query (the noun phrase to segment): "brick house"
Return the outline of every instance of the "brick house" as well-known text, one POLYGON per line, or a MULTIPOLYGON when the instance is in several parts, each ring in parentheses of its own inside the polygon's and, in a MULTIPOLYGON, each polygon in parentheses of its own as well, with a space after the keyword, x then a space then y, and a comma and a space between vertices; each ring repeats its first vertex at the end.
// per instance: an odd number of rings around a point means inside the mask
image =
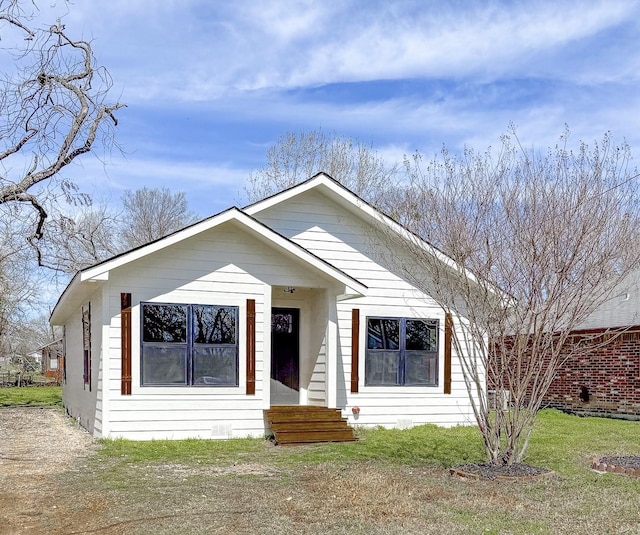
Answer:
POLYGON ((632 275, 613 293, 611 298, 588 318, 574 334, 573 341, 585 345, 585 350, 567 361, 558 372, 545 398, 545 405, 567 411, 583 414, 640 419, 640 272, 632 275))
POLYGON ((63 339, 58 339, 41 347, 38 351, 41 355, 41 360, 42 372, 47 378, 56 380, 58 382, 62 381, 64 363, 63 348, 63 339))

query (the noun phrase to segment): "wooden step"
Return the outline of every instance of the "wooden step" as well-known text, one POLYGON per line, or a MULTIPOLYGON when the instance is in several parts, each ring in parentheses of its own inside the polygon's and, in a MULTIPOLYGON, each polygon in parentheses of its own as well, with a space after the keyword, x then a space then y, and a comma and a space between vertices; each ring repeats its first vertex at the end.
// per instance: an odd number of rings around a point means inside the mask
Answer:
POLYGON ((269 421, 274 422, 309 422, 313 421, 322 422, 332 422, 345 421, 339 413, 331 413, 327 414, 319 411, 311 411, 313 412, 295 413, 296 412, 269 414, 268 417, 269 421))
POLYGON ((349 430, 351 429, 346 422, 342 421, 337 422, 327 421, 292 421, 290 422, 271 422, 270 426, 272 431, 302 431, 325 430, 340 429, 349 430))
POLYGON ((316 406, 275 406, 266 412, 266 417, 277 444, 284 445, 307 444, 321 442, 343 442, 356 440, 352 429, 348 424, 346 418, 342 417, 340 410, 316 406))

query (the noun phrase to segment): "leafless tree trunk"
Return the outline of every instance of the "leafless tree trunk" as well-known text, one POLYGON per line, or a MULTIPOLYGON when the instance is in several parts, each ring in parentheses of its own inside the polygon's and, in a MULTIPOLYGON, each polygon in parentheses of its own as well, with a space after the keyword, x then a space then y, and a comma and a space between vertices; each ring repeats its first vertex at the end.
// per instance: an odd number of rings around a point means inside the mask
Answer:
POLYGON ((15 203, 29 205, 37 216, 27 237, 39 256, 37 244, 43 233, 43 227, 47 214, 43 200, 45 189, 38 186, 52 180, 68 198, 78 197, 75 185, 60 175, 61 171, 78 157, 90 151, 99 135, 108 146, 112 139, 111 127, 117 125, 115 113, 123 104, 107 102, 107 92, 112 84, 106 69, 97 66, 89 41, 71 39, 60 20, 45 30, 31 24, 33 19, 27 9, 35 9, 35 4, 13 0, 1 0, 0 5, 0 36, 15 68, 15 72, 4 74, 0 82, 0 204, 15 203))
POLYGON ((567 132, 558 146, 541 155, 520 147, 515 133, 503 137, 498 155, 467 150, 459 157, 444 151, 439 159, 424 163, 419 156, 407 162, 412 181, 402 208, 411 230, 444 252, 451 261, 445 262, 440 251, 414 239, 415 265, 402 264, 405 274, 455 318, 454 344, 490 463, 522 462, 538 410, 559 366, 585 348, 583 343, 574 343, 570 333, 611 296, 614 290, 636 266, 640 257, 638 172, 629 168, 630 154, 628 146, 615 146, 608 135, 591 147, 582 143, 574 153, 566 146, 567 132), (491 394, 506 398, 507 403, 493 401, 491 394))

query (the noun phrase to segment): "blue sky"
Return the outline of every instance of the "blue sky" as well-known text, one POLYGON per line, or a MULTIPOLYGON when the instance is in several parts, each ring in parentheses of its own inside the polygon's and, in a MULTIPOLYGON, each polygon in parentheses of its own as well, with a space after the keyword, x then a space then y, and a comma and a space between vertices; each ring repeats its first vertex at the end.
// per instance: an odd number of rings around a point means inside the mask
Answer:
POLYGON ((109 69, 114 81, 113 95, 129 107, 118 112, 117 140, 126 154, 113 153, 105 162, 90 156, 69 172, 86 192, 118 200, 124 188, 163 187, 186 192, 191 208, 203 217, 244 201, 242 187, 251 170, 263 166, 268 148, 285 132, 319 129, 355 138, 370 145, 391 163, 419 149, 428 158, 444 144, 456 152, 466 145, 481 150, 498 143, 499 136, 515 123, 523 145, 543 149, 556 143, 568 123, 573 147, 581 140, 591 142, 610 130, 617 141, 627 140, 637 158, 640 153, 640 1, 490 1, 364 0, 360 1, 176 0, 75 0, 63 20, 70 35, 92 39, 96 58, 109 69))

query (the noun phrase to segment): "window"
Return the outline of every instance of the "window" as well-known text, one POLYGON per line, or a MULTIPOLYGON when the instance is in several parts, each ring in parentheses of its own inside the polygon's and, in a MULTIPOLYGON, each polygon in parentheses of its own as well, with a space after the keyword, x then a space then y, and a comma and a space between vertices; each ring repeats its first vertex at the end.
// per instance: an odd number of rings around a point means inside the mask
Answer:
POLYGON ((63 326, 62 352, 62 359, 63 357, 62 366, 62 380, 66 385, 67 380, 67 376, 66 357, 67 353, 66 350, 67 346, 66 333, 66 326, 63 326))
POLYGON ((87 384, 90 391, 91 389, 91 309, 90 302, 87 306, 82 308, 83 355, 83 381, 86 386, 87 384))
POLYGON ((226 306, 142 303, 142 358, 141 367, 142 385, 162 385, 185 386, 189 385, 214 386, 238 386, 238 307, 226 306))
POLYGON ((365 386, 436 386, 438 381, 438 321, 402 318, 384 318, 368 317, 367 322, 367 344, 365 364, 365 386))

